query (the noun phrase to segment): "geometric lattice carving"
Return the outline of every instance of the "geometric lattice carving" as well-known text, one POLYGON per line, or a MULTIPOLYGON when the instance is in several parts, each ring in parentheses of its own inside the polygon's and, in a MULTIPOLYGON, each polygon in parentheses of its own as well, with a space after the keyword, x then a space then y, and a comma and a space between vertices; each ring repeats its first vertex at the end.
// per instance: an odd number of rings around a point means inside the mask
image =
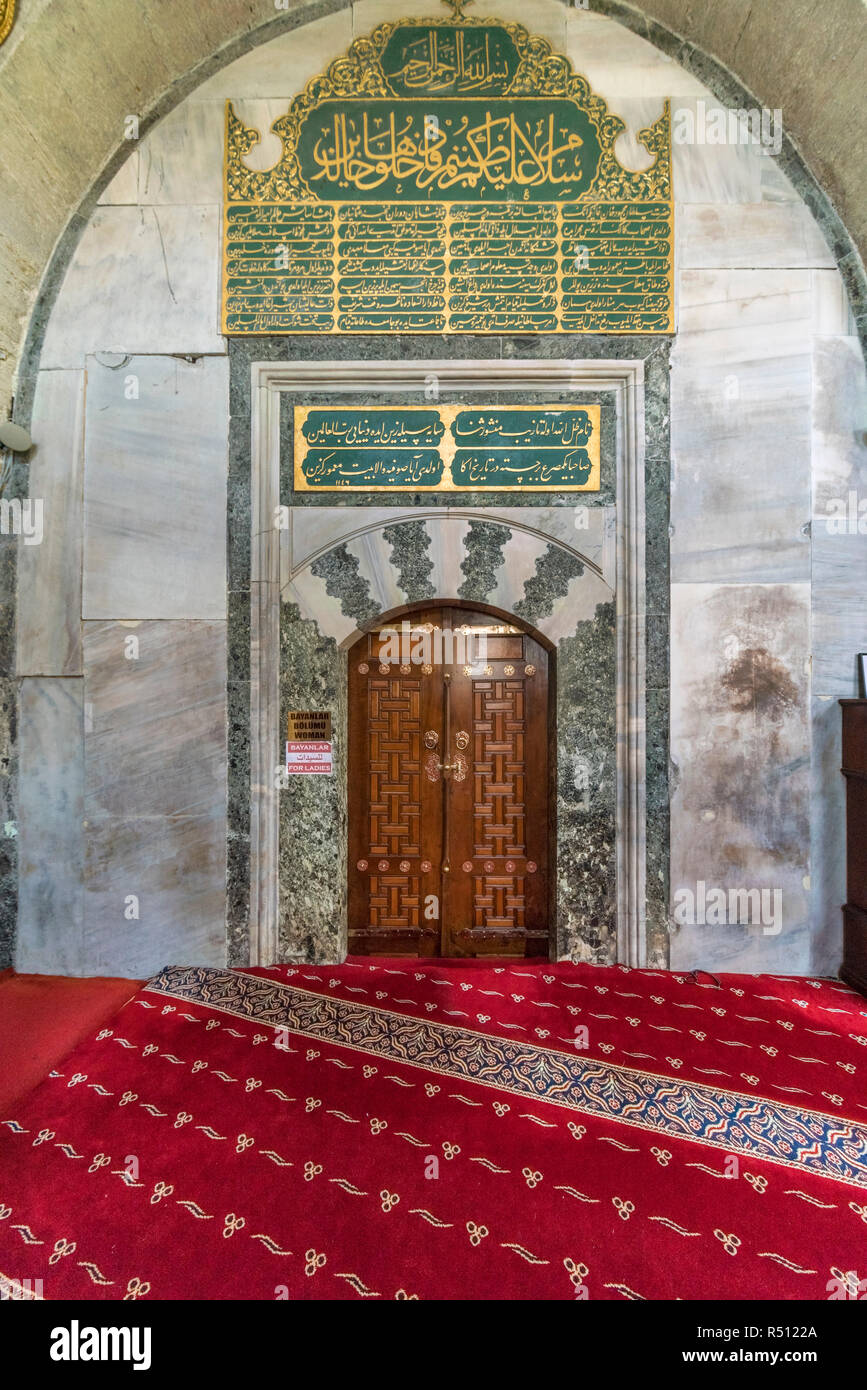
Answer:
POLYGON ((421 928, 420 907, 420 877, 402 875, 398 873, 371 874, 369 903, 370 911, 369 924, 371 928, 406 929, 421 928))
POLYGON ((474 838, 476 855, 504 858, 526 854, 525 759, 525 705, 523 681, 515 678, 473 682, 474 792, 474 838))
POLYGON ((421 815, 420 790, 422 741, 421 718, 421 685, 418 679, 406 679, 396 674, 392 677, 370 680, 368 687, 368 719, 370 788, 369 819, 371 856, 420 856, 421 815))
POLYGON ((525 923, 524 877, 505 874, 488 874, 474 877, 473 928, 491 931, 524 931, 525 923))
POLYGON ((545 956, 548 943, 548 746, 544 721, 549 697, 547 662, 542 646, 509 626, 486 625, 486 614, 433 604, 415 611, 414 627, 423 632, 457 631, 462 623, 489 631, 488 667, 474 668, 450 655, 426 665, 399 664, 365 634, 350 652, 349 915, 350 950, 378 955, 462 955, 545 956))

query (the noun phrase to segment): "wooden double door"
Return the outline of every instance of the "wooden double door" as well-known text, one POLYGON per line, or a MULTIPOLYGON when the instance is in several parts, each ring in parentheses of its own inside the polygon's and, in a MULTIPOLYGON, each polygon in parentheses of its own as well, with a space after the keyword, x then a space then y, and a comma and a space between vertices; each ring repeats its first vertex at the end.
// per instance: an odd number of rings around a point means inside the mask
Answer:
POLYGON ((547 651, 528 634, 504 620, 464 608, 438 606, 393 619, 357 642, 349 653, 349 952, 359 954, 422 956, 549 956, 549 688, 547 651))

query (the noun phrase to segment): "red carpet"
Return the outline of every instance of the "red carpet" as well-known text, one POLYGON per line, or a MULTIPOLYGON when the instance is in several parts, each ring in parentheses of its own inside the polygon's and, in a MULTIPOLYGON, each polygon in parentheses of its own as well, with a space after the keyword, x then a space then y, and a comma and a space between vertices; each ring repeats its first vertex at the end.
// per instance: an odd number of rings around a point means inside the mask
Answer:
POLYGON ((43 1297, 105 1299, 824 1299, 847 1296, 867 1274, 867 1001, 832 981, 726 976, 720 982, 622 968, 402 961, 242 971, 173 967, 161 973, 23 1102, 1 1116, 0 1142, 0 1270, 8 1288, 39 1278, 43 1297))
POLYGON ((0 973, 0 1108, 3 1112, 40 1082, 54 1065, 134 995, 142 982, 116 978, 79 978, 18 974, 10 970, 0 973))

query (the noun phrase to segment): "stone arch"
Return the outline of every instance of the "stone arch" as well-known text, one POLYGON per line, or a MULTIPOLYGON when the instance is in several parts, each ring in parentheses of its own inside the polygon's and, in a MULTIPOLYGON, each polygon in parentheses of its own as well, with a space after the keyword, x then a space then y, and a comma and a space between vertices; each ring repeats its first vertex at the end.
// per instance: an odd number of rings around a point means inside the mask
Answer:
POLYGON ((315 619, 322 635, 345 648, 382 615, 418 601, 455 598, 482 603, 533 627, 544 640, 554 645, 595 614, 598 605, 613 601, 613 547, 609 521, 602 510, 589 516, 587 533, 572 529, 581 546, 563 533, 573 520, 572 510, 540 509, 531 524, 511 510, 414 509, 317 508, 316 524, 289 567, 280 588, 283 601, 296 604, 302 618, 315 619), (323 540, 323 526, 331 533, 323 540))

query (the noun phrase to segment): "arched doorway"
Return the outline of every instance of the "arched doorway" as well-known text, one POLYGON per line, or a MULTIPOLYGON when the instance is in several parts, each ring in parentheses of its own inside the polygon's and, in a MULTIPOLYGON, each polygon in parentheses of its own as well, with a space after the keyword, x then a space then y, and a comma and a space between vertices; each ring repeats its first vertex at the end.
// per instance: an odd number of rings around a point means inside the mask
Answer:
POLYGON ((554 775, 554 653, 550 643, 510 614, 453 600, 412 605, 380 620, 349 649, 348 944, 350 953, 374 955, 548 957, 552 946, 551 876, 554 775))

